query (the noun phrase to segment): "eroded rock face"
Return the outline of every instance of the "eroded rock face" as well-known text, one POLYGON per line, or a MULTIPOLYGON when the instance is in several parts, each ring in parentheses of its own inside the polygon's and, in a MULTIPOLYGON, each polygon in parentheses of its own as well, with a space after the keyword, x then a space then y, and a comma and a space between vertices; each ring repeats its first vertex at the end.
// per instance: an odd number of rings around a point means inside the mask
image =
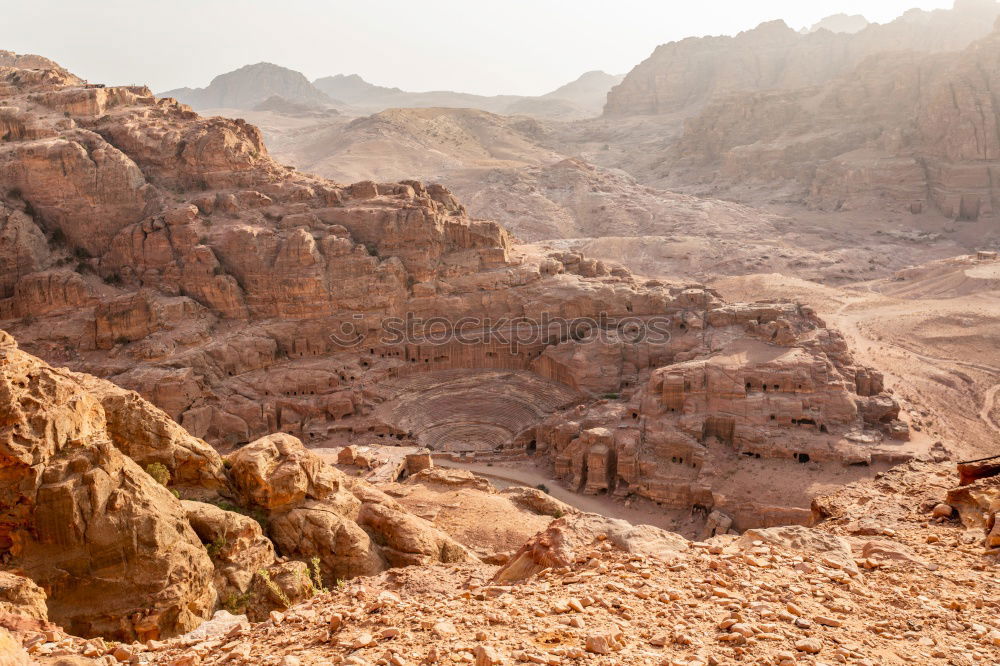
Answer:
POLYGON ((623 551, 669 563, 679 558, 688 548, 688 541, 679 535, 646 525, 634 526, 624 521, 611 519, 594 514, 583 513, 564 517, 552 522, 547 529, 526 542, 495 575, 493 580, 500 584, 522 581, 547 569, 571 566, 580 559, 588 557, 587 549, 606 541, 623 551))
POLYGON ((187 518, 197 536, 206 547, 215 567, 215 586, 220 604, 224 606, 239 605, 240 597, 248 592, 254 575, 260 570, 270 567, 275 561, 274 546, 264 535, 260 524, 253 518, 206 503, 193 501, 181 501, 187 518))
POLYGON ((186 631, 211 614, 215 593, 210 559, 189 525, 179 500, 115 447, 102 405, 71 372, 55 369, 18 350, 7 333, 0 333, 0 457, 5 473, 0 489, 3 519, 0 523, 0 547, 6 567, 22 573, 46 590, 49 618, 77 635, 148 639, 186 631))
POLYGON ((28 629, 40 629, 48 626, 48 615, 45 592, 31 580, 5 571, 0 573, 0 625, 12 630, 21 631, 28 629))
POLYGON ((987 35, 997 10, 995 3, 982 3, 981 11, 994 12, 993 18, 980 24, 981 38, 950 53, 893 52, 858 60, 841 74, 816 86, 782 86, 785 90, 734 92, 710 101, 686 122, 684 131, 665 156, 671 170, 680 174, 673 183, 711 182, 716 190, 736 184, 787 188, 790 198, 827 211, 875 208, 915 214, 933 210, 958 221, 972 222, 995 214, 1000 198, 995 186, 998 155, 997 119, 1000 113, 988 91, 997 88, 999 74, 1000 30, 987 35))
MULTIPOLYGON (((667 343, 632 347, 630 356, 618 355, 619 362, 580 368, 587 374, 605 373, 601 389, 614 391, 606 401, 559 411, 533 430, 534 449, 550 460, 553 473, 571 489, 588 494, 639 495, 670 509, 701 508, 706 514, 715 508, 732 516, 738 529, 809 521, 808 500, 795 505, 771 506, 765 498, 772 481, 762 479, 756 505, 739 503, 729 496, 719 470, 744 458, 780 460, 793 467, 809 462, 825 464, 868 464, 891 456, 898 433, 906 430, 898 420, 898 405, 884 390, 879 372, 855 365, 840 334, 826 329, 814 315, 791 304, 760 304, 712 307, 701 317, 680 314, 667 343), (629 391, 624 401, 617 391, 629 391), (608 383, 608 369, 615 373, 608 383)), ((579 368, 573 359, 587 345, 569 343, 546 351, 541 360, 579 368)))
POLYGON ((107 382, 84 378, 85 384, 99 399, 104 410, 109 435, 117 449, 143 467, 156 463, 164 465, 170 473, 172 485, 218 491, 226 488, 228 484, 221 457, 214 449, 202 440, 192 436, 160 410, 147 403, 136 392, 123 390, 107 382))
POLYGON ((636 67, 609 94, 604 114, 613 116, 668 113, 697 105, 714 96, 733 92, 799 88, 822 84, 851 69, 866 57, 885 51, 957 51, 987 33, 1000 12, 996 2, 957 2, 954 9, 930 12, 912 11, 887 24, 872 24, 858 31, 837 33, 826 30, 798 34, 781 21, 768 22, 734 37, 714 37, 692 38, 659 46, 649 58, 636 67))
POLYGON ((965 527, 971 530, 981 530, 985 537, 985 546, 989 549, 996 549, 1000 548, 1000 498, 1000 476, 992 475, 966 483, 949 491, 946 497, 947 504, 955 509, 965 527))
POLYGON ((230 456, 232 482, 246 504, 267 511, 268 532, 282 555, 306 561, 319 558, 324 579, 331 581, 376 574, 390 567, 439 562, 457 562, 475 559, 468 550, 427 522, 410 514, 391 498, 364 482, 350 479, 306 449, 297 438, 279 433, 253 442, 230 456))
POLYGON ((267 620, 272 610, 284 610, 313 596, 317 592, 308 563, 293 561, 273 565, 256 573, 252 580, 246 610, 248 619, 254 622, 261 622, 267 620))

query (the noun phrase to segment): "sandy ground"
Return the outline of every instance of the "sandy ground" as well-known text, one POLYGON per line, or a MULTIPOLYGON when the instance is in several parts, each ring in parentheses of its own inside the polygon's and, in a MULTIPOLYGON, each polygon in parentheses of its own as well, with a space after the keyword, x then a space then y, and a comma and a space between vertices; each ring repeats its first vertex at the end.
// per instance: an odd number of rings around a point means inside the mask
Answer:
POLYGON ((687 512, 667 512, 650 502, 637 500, 628 504, 608 496, 583 495, 564 488, 558 482, 529 463, 522 463, 517 465, 496 463, 463 463, 443 461, 438 464, 443 467, 467 470, 487 478, 497 487, 502 488, 518 485, 533 487, 544 485, 552 496, 584 512, 595 513, 636 524, 648 524, 689 535, 698 531, 701 522, 690 517, 687 512))
POLYGON ((844 334, 857 360, 885 372, 886 382, 904 408, 904 417, 914 429, 911 444, 917 449, 941 440, 956 458, 976 458, 1000 453, 1000 426, 997 401, 1000 394, 1000 284, 994 279, 1000 264, 973 262, 966 257, 912 267, 893 278, 833 287, 773 274, 726 278, 712 283, 728 299, 790 298, 811 304, 825 320, 844 334))

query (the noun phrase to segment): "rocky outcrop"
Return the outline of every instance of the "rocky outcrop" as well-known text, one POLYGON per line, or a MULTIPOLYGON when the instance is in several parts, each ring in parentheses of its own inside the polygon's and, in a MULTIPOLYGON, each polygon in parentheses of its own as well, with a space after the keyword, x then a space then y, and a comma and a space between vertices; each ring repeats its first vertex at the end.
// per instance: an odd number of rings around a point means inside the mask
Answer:
MULTIPOLYGON (((792 304, 762 303, 709 310, 706 316, 675 321, 668 342, 637 346, 619 360, 581 368, 583 372, 597 372, 601 391, 629 390, 629 399, 621 400, 617 392, 605 395, 609 400, 558 412, 532 430, 532 450, 546 457, 556 478, 578 493, 645 497, 668 509, 720 510, 730 515, 740 530, 809 520, 808 500, 782 508, 767 503, 767 481, 760 481, 755 503, 749 506, 734 502, 718 472, 720 465, 761 458, 792 468, 807 463, 823 465, 869 464, 893 453, 896 437, 906 437, 906 426, 898 421, 898 405, 884 390, 879 372, 855 365, 840 334, 824 329, 813 314, 792 304), (635 372, 645 365, 653 369, 635 372)), ((583 365, 572 360, 583 344, 570 343, 546 352, 541 358, 571 369, 583 365)), ((582 381, 570 372, 549 368, 565 381, 582 381)))
POLYGON ((408 513, 393 500, 365 482, 352 480, 307 450, 297 438, 284 434, 276 434, 253 442, 230 456, 233 483, 246 505, 259 508, 267 513, 268 532, 282 555, 307 561, 319 557, 324 580, 332 581, 375 574, 390 567, 437 562, 457 562, 474 559, 468 550, 426 522, 408 513))
POLYGON ((267 621, 272 610, 282 611, 312 597, 318 592, 308 564, 304 562, 292 561, 273 565, 257 571, 252 580, 245 607, 248 620, 255 622, 267 621))
POLYGON ((24 574, 48 592, 48 617, 77 635, 148 639, 187 631, 211 613, 214 598, 211 561, 191 528, 178 499, 115 447, 103 406, 71 372, 54 369, 18 350, 7 333, 0 333, 0 462, 6 471, 0 489, 0 547, 6 567, 24 574))
MULTIPOLYGON (((1000 476, 993 475, 966 482, 948 492, 944 501, 956 511, 964 526, 970 530, 982 531, 985 536, 985 547, 999 553, 1000 547, 1000 489, 1000 476)), ((950 512, 942 517, 950 517, 950 512)))
POLYGON ((494 583, 505 584, 523 581, 545 570, 571 566, 581 559, 585 560, 591 558, 588 550, 606 541, 624 552, 655 559, 663 563, 675 562, 688 547, 688 543, 683 537, 648 525, 634 526, 624 521, 611 519, 594 514, 583 513, 561 518, 551 523, 548 528, 531 539, 498 570, 493 579, 494 583))
POLYGON ((108 434, 115 446, 127 456, 143 467, 152 464, 162 464, 169 471, 172 485, 218 491, 226 488, 228 483, 222 460, 218 453, 204 441, 192 436, 160 410, 152 406, 133 391, 125 391, 107 382, 85 379, 85 384, 100 401, 105 413, 108 434))
POLYGON ((714 96, 743 91, 788 90, 823 84, 852 69, 868 56, 887 51, 955 51, 984 36, 1000 13, 1000 6, 991 0, 957 0, 954 9, 929 12, 914 10, 889 23, 871 25, 854 33, 836 33, 826 30, 798 34, 781 21, 773 21, 732 37, 712 37, 692 38, 659 46, 649 58, 634 68, 619 85, 611 90, 605 110, 607 116, 659 114, 696 109, 714 96))
POLYGON ((712 101, 686 122, 684 133, 668 151, 669 184, 699 183, 716 189, 734 187, 786 188, 789 199, 823 210, 886 209, 917 214, 932 210, 957 221, 972 222, 994 214, 1000 199, 995 187, 998 165, 996 120, 1000 114, 989 91, 998 88, 1000 34, 998 30, 957 53, 933 54, 906 52, 884 54, 863 60, 855 69, 820 86, 783 91, 736 93, 712 101))
POLYGON ((182 501, 188 521, 200 540, 206 547, 215 568, 214 584, 218 595, 218 604, 225 607, 240 606, 240 598, 248 592, 253 578, 259 570, 268 568, 275 563, 275 554, 273 545, 263 534, 261 526, 254 518, 209 504, 195 501, 182 501))
POLYGON ((45 592, 31 580, 5 571, 0 573, 0 626, 13 631, 37 630, 46 628, 48 624, 48 614, 45 592))

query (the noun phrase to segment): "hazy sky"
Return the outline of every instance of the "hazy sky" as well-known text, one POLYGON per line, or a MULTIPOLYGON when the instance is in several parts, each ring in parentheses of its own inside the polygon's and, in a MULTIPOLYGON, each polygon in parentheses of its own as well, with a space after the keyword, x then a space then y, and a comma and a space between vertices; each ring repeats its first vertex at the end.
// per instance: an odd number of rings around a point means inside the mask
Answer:
POLYGON ((157 92, 181 86, 203 87, 216 75, 247 64, 268 61, 301 71, 310 79, 340 73, 357 73, 370 82, 418 91, 447 89, 484 94, 543 94, 593 68, 623 74, 649 55, 656 45, 688 36, 735 33, 780 17, 797 30, 835 12, 861 13, 871 21, 886 22, 911 7, 932 8, 951 7, 952 0, 258 0, 3 0, 0 4, 0 49, 48 56, 88 80, 112 84, 147 83, 157 92))

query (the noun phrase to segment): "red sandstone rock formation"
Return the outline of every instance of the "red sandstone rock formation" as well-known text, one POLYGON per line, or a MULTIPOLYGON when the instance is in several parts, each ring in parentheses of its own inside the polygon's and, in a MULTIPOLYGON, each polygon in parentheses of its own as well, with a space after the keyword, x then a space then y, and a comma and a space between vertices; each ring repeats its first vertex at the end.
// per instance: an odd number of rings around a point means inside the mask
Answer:
MULTIPOLYGON (((666 345, 646 349, 621 361, 637 389, 626 402, 616 399, 557 413, 534 430, 535 447, 551 461, 555 475, 574 489, 589 494, 609 493, 645 497, 670 510, 696 506, 730 513, 740 529, 808 520, 807 509, 767 507, 765 499, 746 507, 727 496, 718 465, 731 456, 769 459, 784 465, 823 462, 866 465, 894 460, 892 437, 905 436, 906 426, 898 421, 898 405, 883 393, 881 374, 871 369, 855 367, 842 338, 805 310, 786 303, 712 308, 701 317, 687 317, 666 345), (657 370, 631 375, 645 352, 657 370)), ((572 359, 581 343, 567 343, 545 353, 541 359, 572 359)), ((624 384, 621 376, 599 386, 605 390, 624 384)), ((772 481, 761 479, 761 498, 772 481)), ((612 362, 598 367, 615 368, 612 362)))
POLYGON ((104 407, 75 374, 52 368, 17 349, 9 335, 0 332, 0 463, 5 471, 0 493, 0 542, 5 566, 30 578, 48 592, 48 617, 76 634, 152 638, 190 630, 211 612, 214 601, 211 561, 189 524, 178 499, 117 448, 104 407))
MULTIPOLYGON (((571 252, 520 252, 496 223, 470 220, 459 202, 441 185, 360 182, 347 187, 296 173, 270 160, 257 129, 240 121, 205 119, 169 99, 156 100, 145 88, 89 88, 60 70, 4 69, 11 102, 39 134, 17 133, 0 142, 0 170, 6 223, 0 236, 12 250, 1 272, 0 317, 34 352, 139 391, 197 436, 223 447, 241 446, 278 430, 311 443, 343 444, 388 438, 438 449, 508 455, 550 450, 560 473, 588 492, 633 492, 677 507, 695 505, 743 511, 703 474, 705 439, 723 443, 722 456, 763 455, 865 463, 891 427, 895 406, 872 373, 856 368, 841 339, 795 305, 728 306, 705 287, 636 280, 624 269, 571 252), (507 335, 464 340, 416 329, 395 343, 386 339, 387 326, 406 317, 473 323, 472 330, 507 335), (554 411, 614 393, 628 402, 596 406, 588 417, 558 416, 567 424, 535 427, 554 411), (660 339, 629 340, 628 327, 659 327, 660 339), (60 163, 79 157, 80 170, 52 179, 60 163), (541 329, 545 318, 562 318, 563 327, 541 329), (753 386, 780 385, 762 399, 753 386), (566 326, 583 318, 591 320, 585 330, 566 326)), ((332 513, 305 505, 326 500, 322 493, 280 505, 273 528, 279 547, 301 555, 338 551, 329 530, 341 530, 357 555, 355 565, 324 561, 329 575, 342 576, 420 560, 440 545, 436 537, 368 547, 369 534, 410 529, 409 522, 375 498, 366 510, 344 506, 332 513)), ((143 462, 168 466, 178 485, 220 489, 226 484, 217 457, 200 449, 173 444, 168 455, 151 444, 179 436, 167 420, 142 431, 121 427, 124 452, 143 462)), ((132 399, 104 391, 103 406, 112 416, 132 399)), ((248 496, 244 499, 270 511, 278 509, 248 496)))

